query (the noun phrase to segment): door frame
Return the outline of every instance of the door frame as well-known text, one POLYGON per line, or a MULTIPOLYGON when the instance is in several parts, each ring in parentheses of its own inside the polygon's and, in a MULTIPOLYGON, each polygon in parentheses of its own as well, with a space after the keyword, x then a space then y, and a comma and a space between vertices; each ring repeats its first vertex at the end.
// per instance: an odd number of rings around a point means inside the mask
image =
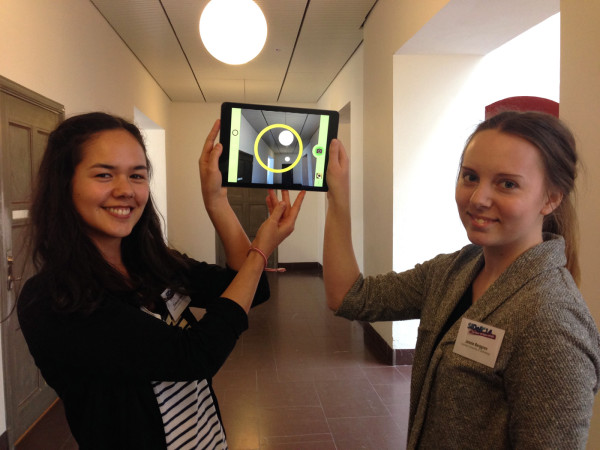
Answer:
MULTIPOLYGON (((16 314, 14 307, 17 299, 9 296, 7 277, 9 269, 6 256, 8 251, 12 246, 12 235, 11 231, 12 219, 10 207, 7 203, 4 180, 0 179, 0 319, 3 324, 11 314, 16 314)), ((14 429, 16 405, 12 395, 11 387, 8 382, 12 376, 8 373, 11 369, 10 358, 7 358, 6 348, 9 344, 9 331, 7 326, 3 326, 1 334, 2 360, 2 380, 4 395, 4 408, 6 423, 6 434, 11 448, 20 436, 14 436, 14 429)), ((0 94, 12 96, 22 101, 57 114, 60 122, 65 116, 64 106, 8 79, 0 76, 0 94)), ((8 150, 8 130, 3 127, 8 121, 8 111, 5 103, 0 101, 0 172, 4 172, 8 150)))

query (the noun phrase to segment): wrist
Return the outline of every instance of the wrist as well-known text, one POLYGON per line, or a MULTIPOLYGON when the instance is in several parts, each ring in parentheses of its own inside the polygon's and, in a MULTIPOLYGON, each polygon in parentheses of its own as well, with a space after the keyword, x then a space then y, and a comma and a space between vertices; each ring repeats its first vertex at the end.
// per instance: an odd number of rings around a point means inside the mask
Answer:
POLYGON ((230 207, 228 199, 226 195, 218 194, 220 195, 209 195, 203 196, 205 208, 209 213, 217 213, 221 211, 225 208, 230 207))
POLYGON ((348 202, 341 201, 329 201, 327 207, 327 216, 342 217, 350 217, 351 215, 350 206, 348 202))
POLYGON ((262 259, 263 264, 263 270, 265 271, 278 272, 283 272, 286 270, 283 268, 276 268, 278 269, 268 267, 268 258, 264 252, 259 248, 253 245, 249 248, 248 252, 248 256, 250 256, 250 254, 255 253, 259 255, 262 259))

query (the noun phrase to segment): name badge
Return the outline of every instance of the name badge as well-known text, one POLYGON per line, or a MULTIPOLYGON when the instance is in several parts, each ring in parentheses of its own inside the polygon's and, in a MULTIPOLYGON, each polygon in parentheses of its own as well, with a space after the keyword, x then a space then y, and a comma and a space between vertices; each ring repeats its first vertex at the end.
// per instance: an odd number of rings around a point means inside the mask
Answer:
POLYGON ((496 361, 502 342, 505 332, 504 330, 471 320, 463 317, 453 351, 458 354, 492 368, 495 366, 496 361))
POLYGON ((170 289, 166 289, 160 296, 165 300, 169 313, 174 321, 177 322, 185 309, 187 308, 191 301, 189 297, 176 292, 170 289))

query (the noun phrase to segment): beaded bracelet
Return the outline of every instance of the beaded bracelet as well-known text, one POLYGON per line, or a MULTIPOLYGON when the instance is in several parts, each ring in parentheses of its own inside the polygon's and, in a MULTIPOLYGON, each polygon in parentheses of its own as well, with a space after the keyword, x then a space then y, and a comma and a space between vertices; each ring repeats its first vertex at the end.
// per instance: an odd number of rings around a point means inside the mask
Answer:
POLYGON ((251 246, 248 251, 248 256, 252 250, 257 252, 263 257, 264 261, 264 271, 273 272, 284 272, 287 270, 284 268, 280 268, 274 269, 276 268, 268 268, 267 266, 268 264, 268 260, 266 256, 263 251, 256 247, 252 246, 251 246))

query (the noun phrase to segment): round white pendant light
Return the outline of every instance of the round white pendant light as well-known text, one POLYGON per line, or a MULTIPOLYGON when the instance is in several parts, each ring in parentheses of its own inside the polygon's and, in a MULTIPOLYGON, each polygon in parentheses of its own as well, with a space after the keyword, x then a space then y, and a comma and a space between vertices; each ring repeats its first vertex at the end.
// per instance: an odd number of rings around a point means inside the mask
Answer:
POLYGON ((222 62, 233 65, 243 64, 251 60, 259 54, 265 43, 267 35, 267 25, 265 17, 258 5, 253 0, 211 0, 204 9, 200 17, 199 28, 201 39, 209 53, 222 62))
POLYGON ((293 141, 294 138, 292 133, 288 129, 284 130, 279 134, 278 139, 281 144, 285 146, 289 146, 293 141))

